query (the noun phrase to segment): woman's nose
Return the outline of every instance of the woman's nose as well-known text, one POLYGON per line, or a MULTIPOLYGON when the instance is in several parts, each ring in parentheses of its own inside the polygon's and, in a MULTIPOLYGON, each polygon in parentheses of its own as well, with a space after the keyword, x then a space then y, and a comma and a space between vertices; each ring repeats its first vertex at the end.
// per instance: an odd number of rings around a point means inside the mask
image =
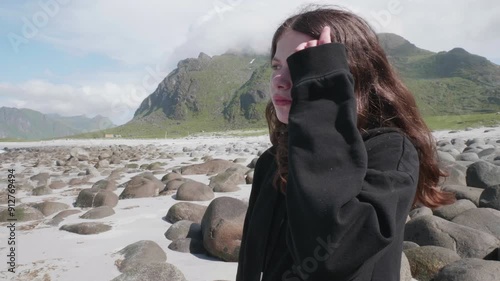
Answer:
POLYGON ((290 77, 290 76, 287 70, 283 70, 285 71, 280 71, 280 72, 273 76, 272 81, 273 87, 278 90, 287 90, 291 88, 292 84, 290 77))

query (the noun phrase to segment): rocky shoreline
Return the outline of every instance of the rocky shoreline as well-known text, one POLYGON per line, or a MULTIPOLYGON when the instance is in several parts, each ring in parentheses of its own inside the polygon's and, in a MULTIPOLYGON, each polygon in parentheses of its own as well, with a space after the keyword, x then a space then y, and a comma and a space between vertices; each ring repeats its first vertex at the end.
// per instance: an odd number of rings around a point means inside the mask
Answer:
MULTIPOLYGON (((270 144, 266 136, 224 138, 214 137, 168 140, 64 141, 34 145, 25 143, 5 144, 4 153, 0 153, 0 182, 0 221, 3 229, 9 225, 8 192, 3 186, 8 186, 8 170, 15 170, 15 198, 16 238, 18 242, 16 274, 1 271, 0 276, 13 280, 234 280, 241 233, 253 176, 253 169, 256 159, 270 144)), ((435 132, 440 166, 451 175, 442 181, 442 188, 456 193, 457 203, 433 210, 423 207, 412 210, 406 225, 401 280, 468 281, 499 281, 500 273, 500 135, 495 129, 484 128, 465 131, 435 132)), ((5 241, 0 247, 1 255, 6 258, 9 247, 5 241)))

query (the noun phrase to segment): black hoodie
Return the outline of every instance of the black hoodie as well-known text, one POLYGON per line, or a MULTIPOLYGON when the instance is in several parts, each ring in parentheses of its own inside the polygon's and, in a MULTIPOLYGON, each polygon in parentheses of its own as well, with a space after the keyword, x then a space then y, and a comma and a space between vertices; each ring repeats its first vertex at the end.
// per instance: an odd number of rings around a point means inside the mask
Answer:
POLYGON ((355 125, 357 119, 353 77, 348 68, 345 45, 339 43, 329 43, 295 52, 287 58, 293 85, 291 92, 293 101, 289 115, 288 132, 288 180, 285 197, 273 187, 272 182, 276 172, 275 147, 268 149, 259 159, 256 165, 249 205, 244 224, 236 281, 292 281, 307 280, 350 281, 399 281, 404 225, 415 195, 419 176, 419 160, 417 150, 408 137, 397 128, 378 128, 360 132, 355 125))

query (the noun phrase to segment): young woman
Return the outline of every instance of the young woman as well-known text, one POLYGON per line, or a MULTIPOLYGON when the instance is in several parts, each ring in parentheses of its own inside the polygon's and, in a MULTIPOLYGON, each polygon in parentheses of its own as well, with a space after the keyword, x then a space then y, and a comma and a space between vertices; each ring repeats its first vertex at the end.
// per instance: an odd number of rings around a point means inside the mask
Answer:
POLYGON ((452 202, 453 196, 436 189, 440 176, 444 176, 436 163, 434 139, 419 114, 414 98, 391 67, 375 33, 363 19, 345 10, 321 7, 302 12, 287 19, 277 30, 273 38, 271 53, 272 72, 271 83, 271 101, 266 110, 272 145, 259 159, 256 165, 247 214, 245 219, 236 281, 272 280, 391 281, 399 280, 404 226, 410 209, 415 203, 433 207, 452 202))

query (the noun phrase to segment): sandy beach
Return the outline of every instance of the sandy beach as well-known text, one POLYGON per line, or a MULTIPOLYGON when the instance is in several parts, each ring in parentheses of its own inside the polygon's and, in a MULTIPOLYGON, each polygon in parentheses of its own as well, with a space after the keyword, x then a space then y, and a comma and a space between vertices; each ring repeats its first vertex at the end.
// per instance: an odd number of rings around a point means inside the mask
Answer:
MULTIPOLYGON (((94 235, 80 235, 68 232, 46 224, 55 214, 38 221, 18 222, 16 231, 17 251, 17 269, 14 275, 6 271, 5 261, 7 249, 5 227, 2 227, 2 236, 0 250, 3 261, 0 276, 4 280, 71 280, 75 281, 98 280, 110 280, 121 274, 114 263, 120 256, 114 254, 129 244, 142 240, 151 240, 160 245, 167 255, 167 262, 176 266, 184 275, 187 280, 194 281, 219 280, 235 280, 237 263, 233 262, 226 262, 200 254, 181 253, 167 248, 171 241, 165 238, 164 234, 171 225, 163 219, 172 205, 178 202, 172 195, 148 198, 140 198, 120 200, 114 209, 115 215, 96 220, 111 225, 113 230, 94 235)), ((200 156, 210 156, 214 158, 230 160, 240 159, 240 164, 246 166, 261 152, 271 145, 267 136, 247 137, 221 137, 207 136, 179 139, 150 139, 142 140, 124 139, 66 140, 31 142, 7 142, 0 144, 0 153, 14 149, 39 147, 60 149, 102 147, 121 145, 144 148, 150 147, 176 156, 172 158, 141 159, 134 162, 140 165, 158 161, 166 163, 161 172, 154 174, 158 179, 174 169, 184 166, 203 162, 200 156)), ((92 178, 88 183, 75 187, 70 186, 54 190, 50 195, 32 196, 29 191, 19 190, 15 196, 25 204, 47 201, 64 203, 72 207, 78 190, 91 187, 93 183, 106 178, 106 174, 92 178)), ((15 169, 15 174, 20 178, 27 178, 42 172, 48 172, 54 180, 66 182, 75 177, 75 173, 64 174, 50 166, 31 167, 32 160, 27 158, 24 162, 1 163, 1 177, 6 177, 7 169, 15 169)), ((467 131, 438 131, 433 133, 437 140, 459 138, 465 139, 478 138, 500 138, 500 128, 478 128, 467 131)), ((247 201, 250 193, 251 184, 239 184, 240 190, 233 192, 215 193, 215 197, 228 196, 247 201)), ((88 221, 79 217, 85 210, 83 212, 66 217, 62 224, 70 224, 88 221)), ((185 177, 207 184, 209 183, 209 175, 186 175, 185 177)), ((137 171, 130 173, 124 173, 118 184, 124 183, 143 171, 137 171)), ((111 165, 110 169, 121 167, 130 162, 125 161, 119 165, 111 165)), ((201 201, 195 203, 207 206, 211 201, 201 201)), ((115 192, 118 196, 123 191, 119 187, 115 192)), ((7 207, 3 203, 0 207, 7 207)))

